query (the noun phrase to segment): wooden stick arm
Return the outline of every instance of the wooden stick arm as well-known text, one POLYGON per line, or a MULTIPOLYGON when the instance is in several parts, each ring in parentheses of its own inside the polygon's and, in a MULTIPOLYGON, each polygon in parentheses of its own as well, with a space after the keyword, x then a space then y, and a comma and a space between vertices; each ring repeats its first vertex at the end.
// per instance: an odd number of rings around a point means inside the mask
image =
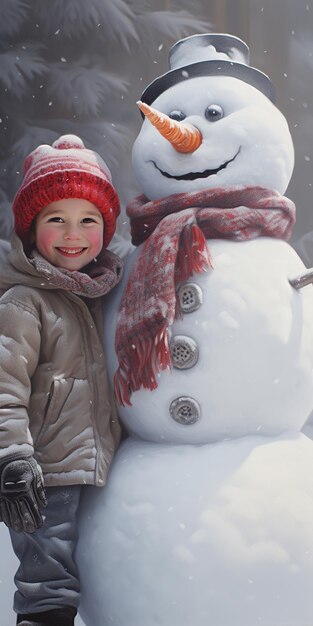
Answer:
POLYGON ((313 268, 306 269, 303 273, 293 277, 289 278, 289 284, 296 289, 300 289, 308 285, 313 283, 313 268))

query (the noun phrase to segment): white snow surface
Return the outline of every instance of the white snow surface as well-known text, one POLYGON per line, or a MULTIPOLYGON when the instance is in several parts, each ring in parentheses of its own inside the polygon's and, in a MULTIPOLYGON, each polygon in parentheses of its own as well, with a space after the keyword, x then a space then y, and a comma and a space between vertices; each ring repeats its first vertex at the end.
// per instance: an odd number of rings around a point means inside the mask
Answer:
POLYGON ((313 577, 313 442, 302 434, 287 432, 275 438, 245 437, 236 440, 204 445, 166 445, 130 439, 125 441, 116 458, 107 488, 93 491, 85 506, 86 515, 81 524, 81 537, 78 550, 78 561, 82 572, 89 572, 83 578, 82 614, 88 626, 209 626, 311 626, 313 611, 312 581, 313 577))

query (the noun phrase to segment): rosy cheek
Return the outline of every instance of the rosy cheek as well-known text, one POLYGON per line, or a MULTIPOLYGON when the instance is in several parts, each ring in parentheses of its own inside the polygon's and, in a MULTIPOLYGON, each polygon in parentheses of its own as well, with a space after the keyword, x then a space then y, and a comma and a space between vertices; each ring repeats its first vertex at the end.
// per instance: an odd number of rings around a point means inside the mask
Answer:
POLYGON ((99 253, 103 246, 103 234, 102 230, 96 229, 95 230, 91 230, 89 233, 88 239, 91 246, 93 250, 97 250, 97 254, 99 253))
POLYGON ((38 229, 36 236, 36 245, 39 252, 44 251, 51 250, 55 241, 57 236, 54 228, 49 226, 49 227, 38 229))

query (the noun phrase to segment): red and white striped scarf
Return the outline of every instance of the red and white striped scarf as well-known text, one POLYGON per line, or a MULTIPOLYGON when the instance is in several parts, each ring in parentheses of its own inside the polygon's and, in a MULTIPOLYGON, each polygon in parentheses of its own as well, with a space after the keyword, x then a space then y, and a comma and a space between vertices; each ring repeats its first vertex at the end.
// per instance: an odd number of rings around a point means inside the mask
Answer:
POLYGON ((120 304, 115 341, 115 346, 119 364, 114 380, 116 397, 119 404, 130 404, 130 395, 141 387, 153 390, 157 387, 156 373, 172 366, 168 340, 168 330, 179 313, 176 297, 176 286, 194 273, 200 273, 212 266, 207 239, 219 238, 240 241, 266 236, 289 239, 295 219, 295 204, 277 191, 259 187, 235 186, 227 189, 214 188, 195 192, 176 194, 160 200, 150 201, 143 195, 136 198, 126 209, 131 221, 132 241, 135 245, 144 244, 132 269, 120 304))

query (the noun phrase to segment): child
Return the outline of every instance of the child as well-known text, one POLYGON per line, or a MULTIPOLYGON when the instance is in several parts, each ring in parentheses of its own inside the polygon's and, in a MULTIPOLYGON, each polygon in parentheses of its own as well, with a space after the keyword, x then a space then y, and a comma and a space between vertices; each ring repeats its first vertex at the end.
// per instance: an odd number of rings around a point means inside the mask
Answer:
POLYGON ((17 588, 14 604, 19 626, 73 626, 79 602, 79 578, 73 555, 77 539, 77 511, 84 484, 103 486, 119 437, 119 430, 110 396, 101 337, 101 297, 115 286, 121 278, 122 264, 120 259, 106 248, 114 233, 119 209, 119 200, 111 182, 110 172, 98 154, 86 149, 78 136, 61 136, 52 146, 41 145, 28 156, 24 163, 25 177, 13 203, 15 226, 7 265, 0 281, 0 287, 6 290, 0 300, 0 518, 9 528, 13 547, 21 563, 15 579, 17 588))

